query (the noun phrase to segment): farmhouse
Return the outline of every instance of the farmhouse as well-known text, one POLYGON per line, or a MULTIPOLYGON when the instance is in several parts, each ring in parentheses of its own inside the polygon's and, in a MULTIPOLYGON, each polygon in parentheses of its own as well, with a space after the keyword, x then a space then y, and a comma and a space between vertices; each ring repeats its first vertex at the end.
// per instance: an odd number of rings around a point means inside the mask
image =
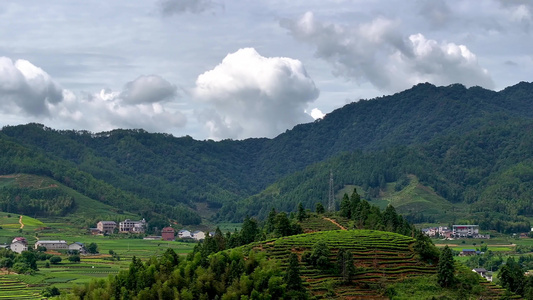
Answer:
POLYGON ((200 241, 198 240, 204 240, 206 236, 204 232, 200 231, 196 231, 191 234, 193 239, 200 241))
POLYGON ((112 234, 115 229, 117 226, 116 222, 112 221, 99 221, 97 224, 97 229, 101 232, 99 233, 108 234, 112 234))
POLYGON ((492 282, 492 273, 487 271, 485 268, 475 268, 471 270, 479 275, 487 280, 487 281, 492 282))
POLYGON ((166 241, 171 241, 175 239, 175 235, 174 237, 175 232, 173 228, 171 227, 166 227, 161 230, 162 238, 162 239, 166 241))
POLYGON ((481 252, 475 249, 462 249, 461 253, 459 254, 462 256, 468 256, 477 255, 481 254, 481 252))
POLYGON ((66 241, 62 240, 40 240, 35 243, 35 249, 36 249, 40 246, 42 246, 46 248, 48 250, 55 250, 68 249, 68 245, 66 241))
POLYGON ((133 221, 129 219, 126 219, 126 220, 119 223, 119 232, 124 233, 143 233, 145 232, 146 222, 144 218, 140 221, 133 221))
POLYGON ((439 227, 434 227, 426 228, 422 229, 422 232, 427 235, 431 237, 438 237, 436 236, 443 238, 450 238, 452 231, 446 227, 441 226, 439 227))
POLYGON ((69 245, 68 246, 69 251, 79 251, 80 254, 86 254, 87 252, 83 243, 77 242, 76 242, 69 245))
POLYGON ((27 251, 28 249, 27 244, 25 240, 19 240, 14 242, 13 241, 10 245, 10 248, 12 251, 20 254, 23 251, 27 251))
POLYGON ((181 238, 192 238, 191 232, 187 230, 183 229, 178 232, 178 237, 181 238))

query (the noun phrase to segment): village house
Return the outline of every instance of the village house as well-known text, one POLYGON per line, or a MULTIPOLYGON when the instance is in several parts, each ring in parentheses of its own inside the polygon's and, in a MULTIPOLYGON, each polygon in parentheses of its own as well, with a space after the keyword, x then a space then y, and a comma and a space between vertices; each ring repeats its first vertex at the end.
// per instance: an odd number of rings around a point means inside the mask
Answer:
POLYGON ((162 239, 166 241, 173 241, 175 238, 175 232, 173 228, 171 227, 166 227, 161 230, 162 238, 162 239))
POLYGON ((28 249, 27 244, 27 240, 23 237, 17 237, 15 238, 14 238, 9 246, 9 247, 11 250, 12 251, 20 254, 23 251, 27 251, 28 249))
POLYGON ((187 230, 183 229, 178 232, 178 237, 181 238, 192 238, 191 232, 187 230))
POLYGON ((422 229, 422 232, 427 235, 431 237, 450 238, 452 234, 452 231, 447 227, 439 226, 441 227, 434 227, 426 228, 422 229))
POLYGON ((468 256, 477 255, 481 254, 481 252, 475 249, 462 249, 461 254, 460 252, 460 256, 468 256))
POLYGON ((63 240, 40 240, 35 243, 35 249, 36 249, 40 246, 44 247, 48 250, 58 250, 67 249, 69 248, 67 242, 63 240))
POLYGON ((126 219, 126 220, 119 223, 119 232, 122 233, 144 233, 145 231, 146 226, 146 222, 144 218, 140 221, 133 221, 129 219, 126 219))
POLYGON ((196 241, 204 240, 206 236, 204 232, 200 231, 196 231, 191 234, 193 239, 198 240, 196 241))
POLYGON ((487 281, 492 282, 492 272, 488 272, 485 268, 475 268, 471 270, 479 275, 487 280, 487 281))
POLYGON ((97 229, 101 232, 99 233, 108 234, 112 234, 117 226, 116 222, 112 221, 99 221, 97 224, 97 229))
POLYGON ((83 243, 79 242, 75 242, 69 245, 68 246, 69 253, 71 251, 77 251, 81 254, 86 254, 87 252, 83 243))

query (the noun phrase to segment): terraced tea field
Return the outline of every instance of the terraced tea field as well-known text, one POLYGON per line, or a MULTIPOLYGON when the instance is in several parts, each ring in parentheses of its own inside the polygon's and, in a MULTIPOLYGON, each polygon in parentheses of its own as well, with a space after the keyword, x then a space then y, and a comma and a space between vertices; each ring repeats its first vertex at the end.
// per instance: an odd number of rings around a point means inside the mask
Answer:
POLYGON ((352 252, 355 265, 358 270, 350 285, 341 284, 340 277, 320 270, 303 262, 300 263, 301 273, 310 292, 319 299, 331 298, 333 296, 344 299, 387 299, 379 291, 382 286, 388 283, 408 277, 419 276, 436 273, 436 266, 429 265, 418 261, 412 247, 415 240, 409 237, 393 233, 368 230, 352 230, 346 231, 338 230, 336 231, 318 232, 282 238, 253 244, 244 247, 266 252, 271 258, 281 261, 282 266, 286 266, 290 252, 296 252, 300 257, 304 251, 310 251, 315 243, 322 240, 328 245, 331 251, 330 262, 335 263, 338 249, 345 249, 352 252))
POLYGON ((41 299, 40 294, 42 287, 33 287, 23 282, 10 278, 0 275, 0 300, 15 299, 41 299))

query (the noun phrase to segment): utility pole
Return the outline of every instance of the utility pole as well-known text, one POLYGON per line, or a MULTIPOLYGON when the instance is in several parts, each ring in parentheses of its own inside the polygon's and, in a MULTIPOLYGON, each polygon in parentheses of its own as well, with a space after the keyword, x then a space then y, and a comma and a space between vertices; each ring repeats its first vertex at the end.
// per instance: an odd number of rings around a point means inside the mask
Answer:
POLYGON ((333 173, 331 169, 330 171, 329 187, 328 204, 328 211, 332 212, 335 211, 335 204, 333 186, 333 173))

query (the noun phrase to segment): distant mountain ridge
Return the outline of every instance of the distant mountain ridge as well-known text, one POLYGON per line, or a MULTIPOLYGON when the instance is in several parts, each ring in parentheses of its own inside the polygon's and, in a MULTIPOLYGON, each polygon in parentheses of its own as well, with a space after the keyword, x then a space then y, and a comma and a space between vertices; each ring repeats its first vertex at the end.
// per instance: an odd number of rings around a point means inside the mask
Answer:
MULTIPOLYGON (((69 179, 68 173, 79 173, 112 186, 125 199, 134 198, 144 206, 136 212, 151 210, 175 218, 184 213, 193 215, 197 203, 205 203, 214 211, 224 207, 218 217, 225 219, 229 211, 235 211, 235 204, 263 190, 282 178, 328 159, 335 160, 338 168, 342 168, 341 158, 349 154, 362 157, 375 157, 377 166, 383 160, 382 153, 412 153, 417 165, 422 168, 438 169, 439 160, 427 159, 428 154, 420 151, 427 148, 434 152, 440 147, 454 148, 452 144, 474 134, 498 132, 498 139, 505 143, 505 135, 509 133, 518 144, 516 130, 528 130, 533 117, 533 83, 522 82, 499 92, 490 91, 479 87, 466 88, 458 84, 440 87, 425 83, 399 93, 370 100, 363 100, 349 104, 312 123, 298 125, 273 139, 250 139, 239 141, 197 141, 189 137, 177 138, 167 134, 152 134, 142 130, 117 130, 95 134, 84 131, 58 131, 36 124, 4 127, 0 132, 0 144, 6 149, 0 163, 0 174, 26 172, 50 176, 63 183, 69 179), (56 174, 46 174, 51 167, 30 168, 32 158, 27 155, 23 161, 19 156, 26 152, 57 167, 56 174), (169 214, 168 209, 177 205, 181 208, 173 214, 169 214)), ((375 190, 385 183, 395 181, 410 168, 405 158, 401 169, 388 171, 378 167, 361 185, 375 190)), ((445 186, 436 188, 448 201, 463 201, 465 190, 454 188, 461 195, 445 194, 461 182, 437 179, 428 180, 422 179, 425 183, 445 186)), ((263 207, 250 208, 230 218, 242 218, 244 214, 257 214, 263 207)), ((514 160, 524 162, 532 159, 533 154, 521 153, 514 160)), ((291 205, 297 200, 304 202, 309 209, 317 199, 291 199, 291 205)), ((250 206, 271 206, 257 198, 249 198, 248 202, 258 199, 250 206)), ((101 191, 90 197, 100 200, 105 193, 101 191)), ((104 201, 112 206, 114 200, 107 196, 104 201)), ((481 174, 490 177, 492 171, 481 174)), ((280 191, 282 196, 291 191, 280 191)), ((487 162, 496 159, 492 155, 487 162)))

